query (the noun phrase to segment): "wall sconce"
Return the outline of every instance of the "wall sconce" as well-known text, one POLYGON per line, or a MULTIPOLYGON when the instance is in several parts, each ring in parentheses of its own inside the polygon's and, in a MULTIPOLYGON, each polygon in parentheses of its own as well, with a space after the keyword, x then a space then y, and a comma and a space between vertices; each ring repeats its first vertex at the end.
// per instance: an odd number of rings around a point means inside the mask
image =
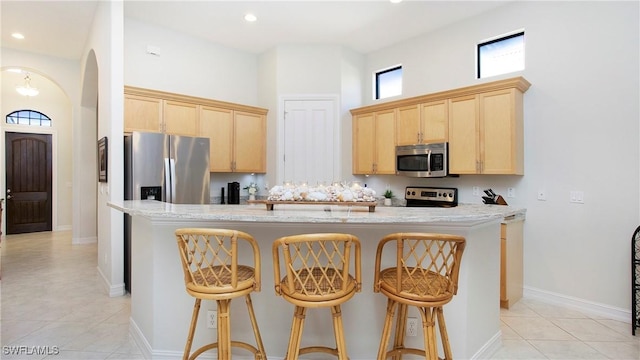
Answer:
POLYGON ((39 90, 38 89, 31 86, 30 82, 31 80, 29 74, 27 73, 25 77, 25 83, 24 85, 20 85, 16 87, 16 91, 21 95, 30 97, 35 96, 39 94, 39 90))

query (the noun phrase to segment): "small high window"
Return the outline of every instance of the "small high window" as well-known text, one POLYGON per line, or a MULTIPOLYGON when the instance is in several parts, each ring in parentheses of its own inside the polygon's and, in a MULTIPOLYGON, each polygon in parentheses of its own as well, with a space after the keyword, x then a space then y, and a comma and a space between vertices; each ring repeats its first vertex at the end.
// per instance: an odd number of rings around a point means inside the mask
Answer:
POLYGON ((6 116, 6 124, 12 124, 27 125, 36 126, 51 127, 51 119, 43 113, 33 110, 21 110, 11 113, 6 116))
POLYGON ((524 70, 525 64, 524 31, 518 32, 483 42, 477 45, 477 78, 484 78, 524 70))
POLYGON ((403 94, 402 93, 402 66, 401 65, 379 71, 375 73, 375 99, 382 99, 403 94))

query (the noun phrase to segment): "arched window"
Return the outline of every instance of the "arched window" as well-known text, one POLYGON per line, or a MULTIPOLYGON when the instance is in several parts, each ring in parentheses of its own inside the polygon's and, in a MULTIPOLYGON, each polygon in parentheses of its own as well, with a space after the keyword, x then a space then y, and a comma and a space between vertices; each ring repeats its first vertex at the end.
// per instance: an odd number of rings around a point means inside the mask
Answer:
POLYGON ((23 125, 40 126, 51 127, 51 119, 43 113, 33 110, 19 110, 6 115, 6 124, 16 124, 23 125))

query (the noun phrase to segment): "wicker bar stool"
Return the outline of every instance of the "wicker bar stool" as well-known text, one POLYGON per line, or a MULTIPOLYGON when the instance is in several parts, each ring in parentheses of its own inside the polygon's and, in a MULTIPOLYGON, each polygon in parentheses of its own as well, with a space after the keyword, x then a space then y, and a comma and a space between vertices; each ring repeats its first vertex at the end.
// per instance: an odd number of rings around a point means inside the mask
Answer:
POLYGON ((419 355, 431 360, 439 360, 438 356, 435 323, 438 322, 444 355, 444 359, 449 360, 453 358, 446 329, 442 306, 449 302, 457 292, 460 263, 466 242, 465 237, 442 234, 414 233, 396 233, 385 236, 378 244, 376 255, 374 281, 374 292, 380 292, 388 298, 386 315, 377 359, 381 360, 393 355, 395 360, 401 360, 403 354, 412 354, 419 355), (425 349, 405 348, 404 341, 408 305, 417 307, 421 315, 425 349), (381 270, 381 259, 387 243, 393 243, 395 250, 396 266, 381 270), (398 310, 394 344, 392 350, 387 350, 396 306, 398 310))
POLYGON ((186 291, 195 298, 192 319, 182 360, 194 359, 204 352, 211 349, 217 349, 218 359, 223 360, 231 359, 231 347, 237 347, 253 352, 256 360, 267 360, 253 308, 250 293, 254 291, 260 291, 260 254, 258 246, 254 238, 249 234, 239 231, 223 229, 210 229, 186 228, 176 230, 176 236, 185 278, 186 291), (215 300, 217 304, 217 341, 201 347, 190 354, 200 306, 202 300, 215 300), (256 342, 257 348, 247 343, 231 340, 230 300, 244 295, 256 342), (238 249, 239 241, 246 241, 253 250, 253 262, 248 265, 238 264, 238 249))
POLYGON ((331 354, 342 360, 347 360, 347 353, 340 305, 348 300, 361 290, 361 246, 358 238, 352 235, 335 233, 318 233, 297 235, 279 238, 273 244, 273 252, 275 287, 276 293, 296 306, 285 360, 297 360, 299 355, 316 352, 331 354), (327 306, 331 309, 336 347, 318 346, 300 347, 307 308, 318 308, 327 306), (280 267, 280 250, 282 251, 285 276, 281 278, 280 267), (353 253, 354 275, 349 272, 353 253))

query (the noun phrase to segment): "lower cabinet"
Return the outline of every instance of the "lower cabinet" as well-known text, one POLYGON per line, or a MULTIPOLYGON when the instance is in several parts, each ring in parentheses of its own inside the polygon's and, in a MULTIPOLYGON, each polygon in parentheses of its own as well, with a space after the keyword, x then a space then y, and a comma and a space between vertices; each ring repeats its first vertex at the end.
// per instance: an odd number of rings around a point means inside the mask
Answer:
POLYGON ((500 273, 500 306, 507 309, 521 299, 523 294, 523 219, 517 219, 513 220, 505 220, 501 225, 501 250, 500 273))

